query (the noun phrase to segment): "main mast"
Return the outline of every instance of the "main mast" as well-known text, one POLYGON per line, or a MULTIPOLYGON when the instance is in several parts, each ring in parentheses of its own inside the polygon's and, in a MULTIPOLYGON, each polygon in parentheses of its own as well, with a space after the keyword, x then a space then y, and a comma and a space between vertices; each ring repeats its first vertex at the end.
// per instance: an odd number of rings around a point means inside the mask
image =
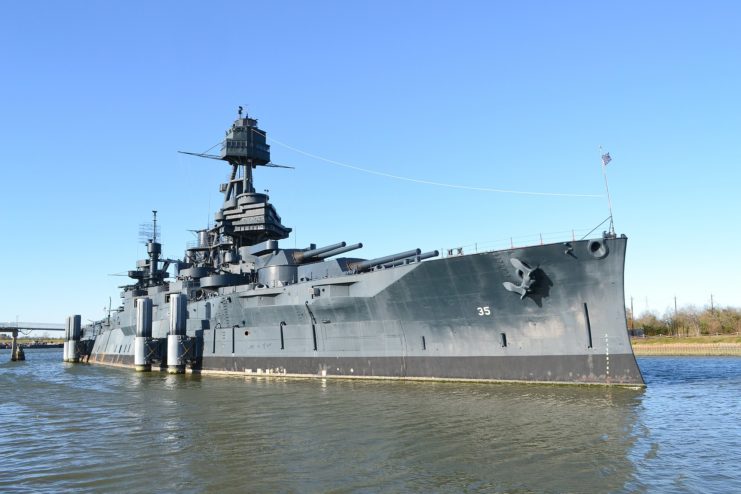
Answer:
POLYGON ((268 194, 256 193, 253 180, 253 170, 260 166, 276 166, 270 164, 270 147, 266 141, 266 133, 259 128, 257 120, 242 114, 242 107, 239 107, 238 117, 227 131, 220 153, 220 159, 229 163, 231 170, 229 181, 221 186, 221 190, 224 194, 224 203, 215 216, 215 226, 212 232, 218 235, 219 240, 224 241, 227 236, 231 241, 232 246, 237 248, 254 244, 268 240, 286 239, 292 230, 281 224, 281 219, 274 207, 270 204, 268 194))

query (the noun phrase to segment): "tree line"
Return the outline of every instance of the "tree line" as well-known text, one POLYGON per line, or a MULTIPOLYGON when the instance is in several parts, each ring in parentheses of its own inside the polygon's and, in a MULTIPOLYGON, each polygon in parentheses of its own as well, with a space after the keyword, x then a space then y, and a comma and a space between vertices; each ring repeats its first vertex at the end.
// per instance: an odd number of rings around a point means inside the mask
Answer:
POLYGON ((710 308, 698 309, 691 306, 676 310, 668 310, 661 316, 653 312, 645 312, 634 319, 631 311, 627 307, 628 327, 637 329, 642 328, 646 336, 695 336, 725 334, 741 334, 741 310, 734 308, 710 308))

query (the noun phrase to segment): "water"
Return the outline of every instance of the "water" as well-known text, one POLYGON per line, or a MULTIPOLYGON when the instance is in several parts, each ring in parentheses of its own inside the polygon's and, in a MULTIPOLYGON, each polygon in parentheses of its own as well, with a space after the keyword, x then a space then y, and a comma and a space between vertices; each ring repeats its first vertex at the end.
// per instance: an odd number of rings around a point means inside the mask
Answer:
POLYGON ((99 366, 62 364, 60 350, 26 350, 27 362, 10 363, 8 350, 0 352, 0 411, 3 421, 0 437, 0 492, 381 492, 741 492, 738 466, 741 462, 741 427, 739 401, 741 394, 741 358, 643 358, 638 360, 649 387, 644 391, 596 387, 271 379, 138 373, 99 366))

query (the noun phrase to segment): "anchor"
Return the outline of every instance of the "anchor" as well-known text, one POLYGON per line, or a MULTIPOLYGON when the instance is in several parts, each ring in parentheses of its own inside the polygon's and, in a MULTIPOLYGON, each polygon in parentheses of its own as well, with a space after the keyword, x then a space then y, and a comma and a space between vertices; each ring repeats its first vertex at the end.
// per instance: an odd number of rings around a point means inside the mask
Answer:
POLYGON ((516 272, 521 281, 519 285, 509 282, 503 282, 503 285, 506 290, 520 294, 520 300, 524 299, 528 294, 532 292, 533 286, 537 281, 533 274, 538 268, 531 268, 525 263, 514 257, 509 260, 516 270, 516 272))

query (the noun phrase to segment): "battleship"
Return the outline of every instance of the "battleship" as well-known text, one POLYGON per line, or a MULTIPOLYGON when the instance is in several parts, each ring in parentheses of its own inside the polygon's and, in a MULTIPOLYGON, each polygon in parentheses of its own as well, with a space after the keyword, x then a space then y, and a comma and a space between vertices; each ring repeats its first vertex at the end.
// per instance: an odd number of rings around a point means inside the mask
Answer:
POLYGON ((196 240, 187 246, 182 260, 163 258, 155 211, 146 256, 127 275, 133 280, 122 288, 121 305, 102 320, 82 326, 79 314, 66 318, 64 360, 129 367, 139 371, 233 373, 242 375, 504 382, 572 383, 633 386, 644 385, 627 332, 623 282, 627 237, 610 231, 593 238, 467 254, 413 249, 373 259, 346 256, 363 246, 341 242, 319 247, 285 248, 278 244, 291 234, 266 194, 255 191, 254 171, 272 165, 266 132, 240 108, 238 117, 227 131, 218 155, 197 155, 222 161, 230 167, 229 179, 219 187, 224 199, 212 225, 196 232, 196 240))

